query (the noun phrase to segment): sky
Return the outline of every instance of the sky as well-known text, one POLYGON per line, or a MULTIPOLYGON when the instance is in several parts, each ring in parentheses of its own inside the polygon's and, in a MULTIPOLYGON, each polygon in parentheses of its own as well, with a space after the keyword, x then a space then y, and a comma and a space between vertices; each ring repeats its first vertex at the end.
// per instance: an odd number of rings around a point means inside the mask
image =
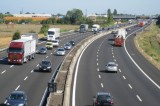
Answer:
POLYGON ((1 0, 0 7, 0 13, 4 13, 9 12, 12 14, 19 14, 23 9, 23 13, 29 12, 32 13, 37 13, 55 14, 60 13, 65 15, 66 14, 68 10, 77 9, 79 9, 83 11, 84 15, 89 14, 97 13, 101 14, 106 13, 108 9, 111 9, 112 13, 114 9, 116 9, 118 13, 128 14, 137 15, 143 15, 141 14, 147 15, 151 15, 160 14, 160 0, 1 0))

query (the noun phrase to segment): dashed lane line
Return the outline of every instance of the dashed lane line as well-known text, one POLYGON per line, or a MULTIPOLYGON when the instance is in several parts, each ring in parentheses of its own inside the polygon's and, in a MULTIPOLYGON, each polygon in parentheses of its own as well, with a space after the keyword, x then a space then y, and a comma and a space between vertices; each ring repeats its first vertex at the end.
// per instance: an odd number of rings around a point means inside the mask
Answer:
POLYGON ((99 68, 97 68, 98 73, 99 72, 99 68))
POLYGON ((102 82, 101 85, 102 89, 104 87, 102 82))
POLYGON ((5 73, 6 71, 5 69, 2 73, 1 71, 1 75, 5 73))
POLYGON ((129 83, 128 86, 131 88, 129 89, 133 89, 131 85, 129 83))
POLYGON ((121 69, 119 69, 119 72, 121 72, 121 69))
POLYGON ((16 92, 20 87, 20 86, 19 84, 15 90, 16 92))
POLYGON ((140 95, 136 95, 136 96, 141 103, 142 101, 142 99, 138 96, 140 95))
POLYGON ((126 79, 125 75, 124 77, 123 75, 123 79, 126 79))
POLYGON ((101 79, 101 75, 98 75, 99 79, 101 79))
POLYGON ((28 76, 27 76, 23 79, 26 80, 28 79, 28 76))
POLYGON ((15 65, 11 65, 10 68, 11 68, 15 65))

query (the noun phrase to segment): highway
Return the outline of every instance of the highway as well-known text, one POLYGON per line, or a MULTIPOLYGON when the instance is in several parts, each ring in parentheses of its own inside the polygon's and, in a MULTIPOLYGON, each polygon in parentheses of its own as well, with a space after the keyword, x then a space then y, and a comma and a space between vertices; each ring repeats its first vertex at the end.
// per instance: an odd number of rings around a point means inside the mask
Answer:
POLYGON ((113 44, 113 35, 110 34, 96 40, 83 51, 77 63, 74 81, 73 83, 72 102, 72 106, 89 106, 93 105, 93 97, 97 94, 95 93, 103 91, 105 92, 109 92, 112 94, 114 101, 114 106, 159 106, 160 102, 159 100, 160 96, 160 87, 159 89, 160 81, 160 71, 157 69, 151 64, 139 53, 135 47, 133 40, 135 36, 133 32, 141 28, 139 27, 132 27, 128 34, 128 36, 123 47, 114 47, 113 44), (119 64, 118 65, 118 69, 119 67, 118 73, 113 73, 105 72, 105 65, 110 61, 114 61, 119 64))
MULTIPOLYGON (((1 94, 0 99, 0 103, 5 103, 6 101, 6 97, 8 97, 11 92, 15 90, 22 90, 26 92, 28 99, 28 106, 39 106, 40 103, 48 83, 53 73, 56 68, 64 58, 66 56, 56 56, 55 53, 56 48, 52 49, 54 50, 48 50, 48 51, 47 55, 44 55, 36 54, 36 58, 35 59, 23 64, 24 65, 8 65, 7 60, 7 55, 6 51, 2 52, 0 52, 0 93, 1 94), (53 68, 52 66, 53 71, 51 73, 39 72, 38 69, 39 64, 43 59, 47 59, 52 61, 53 63, 53 68)), ((86 37, 93 35, 93 33, 92 32, 82 33, 77 32, 73 32, 66 36, 60 38, 60 47, 63 47, 63 45, 71 40, 74 40, 76 44, 86 37)), ((45 44, 45 42, 39 41, 40 45, 38 45, 38 47, 46 45, 45 44)), ((67 50, 67 54, 69 51, 70 50, 67 50)))

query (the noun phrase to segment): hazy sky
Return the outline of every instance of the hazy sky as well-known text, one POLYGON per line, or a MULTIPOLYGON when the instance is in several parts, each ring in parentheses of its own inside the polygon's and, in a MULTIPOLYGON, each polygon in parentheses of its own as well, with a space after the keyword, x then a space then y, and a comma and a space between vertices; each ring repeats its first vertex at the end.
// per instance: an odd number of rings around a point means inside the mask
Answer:
POLYGON ((9 12, 13 14, 20 13, 21 10, 23 10, 23 13, 29 12, 32 13, 42 13, 55 14, 60 13, 65 15, 67 11, 73 9, 73 8, 80 9, 82 10, 84 14, 99 13, 104 13, 110 8, 113 13, 114 8, 115 10, 116 8, 118 13, 123 13, 139 15, 146 14, 144 15, 149 15, 160 14, 160 0, 1 0, 0 5, 0 12, 2 13, 9 12))

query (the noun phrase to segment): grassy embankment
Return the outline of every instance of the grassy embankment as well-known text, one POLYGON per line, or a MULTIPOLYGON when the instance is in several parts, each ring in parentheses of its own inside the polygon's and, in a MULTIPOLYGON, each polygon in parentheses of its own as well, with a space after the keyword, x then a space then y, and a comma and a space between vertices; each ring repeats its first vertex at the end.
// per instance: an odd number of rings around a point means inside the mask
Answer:
MULTIPOLYGON (((21 34, 28 33, 31 31, 33 31, 37 33, 39 32, 42 25, 38 25, 28 24, 24 25, 20 24, 15 24, 14 26, 10 25, 8 25, 8 26, 4 24, 0 24, 0 49, 7 47, 8 47, 9 42, 13 39, 12 38, 13 35, 17 30, 20 31, 21 34)), ((50 27, 60 28, 61 30, 61 32, 66 32, 66 31, 78 29, 80 27, 77 25, 50 25, 50 27)), ((43 34, 39 34, 39 38, 44 36, 43 34)))
POLYGON ((147 58, 147 60, 148 60, 159 69, 160 69, 160 29, 155 25, 153 24, 151 25, 146 29, 142 32, 138 33, 137 37, 135 38, 135 42, 138 49, 142 54, 143 56, 147 58))

